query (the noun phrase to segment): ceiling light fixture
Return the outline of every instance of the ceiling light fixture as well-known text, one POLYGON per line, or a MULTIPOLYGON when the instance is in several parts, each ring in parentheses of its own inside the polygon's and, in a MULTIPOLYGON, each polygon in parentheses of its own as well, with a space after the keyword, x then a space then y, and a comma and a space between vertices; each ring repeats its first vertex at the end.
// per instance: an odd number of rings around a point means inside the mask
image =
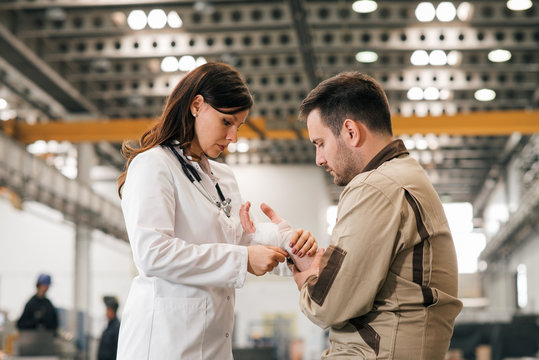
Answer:
POLYGON ((203 57, 199 57, 196 59, 195 66, 196 67, 197 67, 207 63, 206 59, 203 57))
POLYGON ((473 5, 468 2, 462 2, 457 8, 457 17, 462 21, 468 21, 471 19, 473 12, 473 5))
POLYGON ((359 1, 355 1, 352 5, 352 8, 355 12, 360 13, 368 13, 373 12, 377 9, 377 5, 376 1, 364 0, 357 0, 359 1))
POLYGON ((424 50, 415 50, 412 54, 410 60, 412 64, 416 66, 420 66, 427 65, 429 62, 429 57, 428 53, 424 50))
POLYGON ((488 57, 488 59, 492 62, 505 62, 509 60, 510 60, 512 55, 510 51, 503 49, 497 49, 489 52, 488 57))
POLYGON ((8 104, 6 100, 2 98, 0 98, 0 110, 2 110, 6 109, 8 104))
POLYGON ((433 4, 430 2, 420 2, 416 8, 415 13, 417 19, 421 22, 429 22, 433 20, 436 14, 436 11, 433 4))
POLYGON ((509 9, 515 11, 521 11, 529 9, 533 4, 531 0, 508 0, 506 4, 509 9))
POLYGON ((153 9, 149 12, 148 17, 148 25, 153 29, 160 29, 164 28, 167 23, 167 16, 163 9, 153 9))
POLYGON ((129 27, 133 30, 139 30, 143 29, 146 25, 147 21, 147 18, 145 12, 141 10, 132 10, 128 16, 127 21, 129 27))
POLYGON ((447 61, 448 65, 453 66, 460 64, 462 57, 461 51, 453 50, 447 54, 447 61))
POLYGON ((407 93, 407 96, 409 100, 422 100, 423 98, 423 91, 421 88, 417 87, 413 87, 409 89, 407 93))
POLYGON ((182 71, 189 71, 193 70, 196 66, 196 62, 193 56, 187 55, 180 57, 179 64, 179 70, 182 71))
POLYGON ((173 72, 178 70, 178 60, 176 57, 172 56, 168 56, 164 58, 163 59, 161 63, 161 70, 164 72, 173 72))
POLYGON ((440 97, 440 91, 435 87, 428 87, 424 90, 423 95, 425 100, 438 100, 440 97))
POLYGON ((490 89, 484 88, 476 91, 474 94, 475 99, 479 101, 491 101, 495 99, 496 95, 495 91, 490 89))
POLYGON ((456 8, 455 7, 452 2, 442 2, 437 6, 436 11, 436 15, 438 19, 442 22, 448 22, 453 21, 456 16, 457 12, 456 8))
POLYGON ((183 22, 179 15, 176 11, 170 11, 167 18, 168 22, 168 25, 172 28, 178 28, 182 27, 183 23, 183 22))
POLYGON ((370 51, 361 51, 356 54, 356 59, 358 62, 365 63, 372 63, 377 61, 378 60, 378 56, 377 53, 370 51))
POLYGON ((442 50, 434 50, 430 53, 429 58, 429 62, 431 65, 438 66, 442 66, 447 64, 447 57, 446 53, 442 50))

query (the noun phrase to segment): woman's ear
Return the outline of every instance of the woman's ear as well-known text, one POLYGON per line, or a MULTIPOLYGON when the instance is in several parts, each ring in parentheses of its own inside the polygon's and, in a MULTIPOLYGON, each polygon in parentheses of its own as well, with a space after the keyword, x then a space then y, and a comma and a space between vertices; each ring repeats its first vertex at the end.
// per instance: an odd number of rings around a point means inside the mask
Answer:
POLYGON ((354 147, 359 146, 361 138, 361 133, 359 123, 351 119, 345 119, 341 132, 344 138, 344 141, 351 146, 354 147))
POLYGON ((201 95, 199 94, 195 96, 191 104, 190 109, 192 115, 196 117, 200 111, 204 102, 204 97, 201 95))

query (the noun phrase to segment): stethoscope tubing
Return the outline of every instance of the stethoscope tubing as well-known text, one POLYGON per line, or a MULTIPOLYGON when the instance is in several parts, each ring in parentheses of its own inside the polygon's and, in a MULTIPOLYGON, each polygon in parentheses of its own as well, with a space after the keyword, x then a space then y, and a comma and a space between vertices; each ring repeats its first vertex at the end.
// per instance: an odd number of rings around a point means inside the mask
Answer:
POLYGON ((172 145, 168 145, 168 146, 177 158, 179 161, 183 171, 192 184, 196 187, 199 192, 211 202, 215 204, 218 208, 223 210, 228 217, 230 217, 230 212, 226 210, 226 206, 230 203, 230 200, 225 198, 220 187, 217 182, 215 186, 221 201, 218 201, 211 195, 202 182, 202 179, 198 173, 198 171, 181 156, 172 145))

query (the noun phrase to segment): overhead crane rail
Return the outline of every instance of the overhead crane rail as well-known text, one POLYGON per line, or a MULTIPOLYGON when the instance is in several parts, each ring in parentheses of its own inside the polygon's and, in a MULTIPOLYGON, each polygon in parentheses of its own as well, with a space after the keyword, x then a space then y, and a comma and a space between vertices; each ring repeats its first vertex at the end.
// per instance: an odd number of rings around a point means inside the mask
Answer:
MULTIPOLYGON (((412 134, 440 134, 468 136, 509 135, 515 132, 526 134, 539 133, 539 110, 525 110, 523 111, 510 111, 480 112, 464 114, 420 117, 416 116, 409 117, 397 116, 392 117, 393 128, 395 135, 412 134)), ((26 144, 41 140, 69 141, 74 143, 106 141, 120 143, 126 140, 139 139, 143 132, 153 126, 155 119, 108 119, 71 122, 56 122, 38 123, 32 125, 20 122, 8 121, 1 125, 5 133, 26 144)), ((268 127, 266 119, 261 117, 248 119, 247 126, 242 126, 237 137, 251 139, 287 139, 308 138, 307 130, 294 127, 297 123, 290 121, 290 128, 284 129, 272 129, 268 127)))
POLYGON ((5 135, 0 132, 0 187, 6 187, 24 201, 34 201, 42 203, 62 213, 66 219, 78 224, 83 224, 120 239, 127 240, 123 216, 119 206, 97 194, 88 186, 79 181, 67 178, 55 168, 46 164, 44 160, 26 151, 25 147, 15 140, 5 135))

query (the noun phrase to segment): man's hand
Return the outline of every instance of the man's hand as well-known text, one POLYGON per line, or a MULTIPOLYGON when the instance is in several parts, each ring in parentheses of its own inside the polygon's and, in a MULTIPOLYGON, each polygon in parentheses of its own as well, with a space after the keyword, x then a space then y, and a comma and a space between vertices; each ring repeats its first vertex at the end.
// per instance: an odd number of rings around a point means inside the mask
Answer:
POLYGON ((291 250, 288 250, 291 258, 293 261, 296 268, 300 271, 304 271, 308 269, 311 265, 314 259, 318 245, 316 241, 310 232, 302 229, 296 229, 290 233, 289 244, 291 250))
POLYGON ((292 266, 290 267, 294 275, 294 279, 298 287, 298 290, 302 291, 301 290, 308 277, 312 275, 319 276, 319 270, 321 259, 325 251, 325 248, 319 248, 315 255, 310 267, 303 271, 299 271, 296 267, 292 266))
POLYGON ((292 231, 289 241, 289 245, 293 254, 300 258, 304 257, 305 255, 312 256, 315 254, 318 247, 318 245, 313 235, 309 231, 302 229, 296 229, 292 231))
MULTIPOLYGON (((290 237, 288 240, 289 245, 291 254, 296 255, 292 257, 295 261, 297 257, 302 258, 307 254, 309 256, 313 256, 316 252, 318 246, 316 240, 309 231, 301 229, 296 229, 290 233, 290 237)), ((261 205, 261 209, 264 213, 273 223, 278 224, 284 221, 269 205, 262 203, 261 205)))
POLYGON ((248 272, 249 272, 257 276, 260 276, 274 269, 280 262, 284 262, 287 256, 286 252, 278 247, 270 246, 254 245, 252 246, 248 246, 248 272))

